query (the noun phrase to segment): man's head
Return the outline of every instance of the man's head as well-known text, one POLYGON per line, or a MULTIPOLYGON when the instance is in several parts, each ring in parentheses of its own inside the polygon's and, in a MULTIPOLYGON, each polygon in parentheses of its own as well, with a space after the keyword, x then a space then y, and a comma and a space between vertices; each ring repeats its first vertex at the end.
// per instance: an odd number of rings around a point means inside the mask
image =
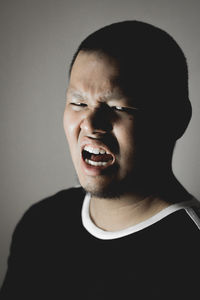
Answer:
POLYGON ((67 103, 64 118, 64 125, 74 163, 81 185, 87 190, 98 196, 110 196, 119 195, 128 190, 140 188, 142 180, 144 185, 157 172, 167 172, 171 165, 171 158, 175 142, 185 131, 191 116, 191 108, 188 96, 188 74, 186 60, 182 51, 174 40, 165 32, 151 25, 136 21, 127 21, 109 25, 93 33, 82 42, 74 56, 70 69, 70 80, 67 95, 67 103))

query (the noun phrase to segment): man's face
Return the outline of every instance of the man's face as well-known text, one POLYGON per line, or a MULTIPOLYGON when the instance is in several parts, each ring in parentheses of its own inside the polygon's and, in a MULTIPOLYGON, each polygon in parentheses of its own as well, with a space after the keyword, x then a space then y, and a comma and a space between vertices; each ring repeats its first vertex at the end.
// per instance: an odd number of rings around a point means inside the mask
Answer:
POLYGON ((134 177, 136 156, 135 131, 135 121, 137 110, 128 98, 124 96, 119 86, 115 84, 118 74, 118 70, 116 62, 107 56, 94 53, 80 51, 73 66, 67 93, 67 100, 64 115, 64 128, 69 145, 72 158, 80 183, 85 190, 90 192, 94 195, 104 197, 120 195, 126 187, 130 179, 134 177))

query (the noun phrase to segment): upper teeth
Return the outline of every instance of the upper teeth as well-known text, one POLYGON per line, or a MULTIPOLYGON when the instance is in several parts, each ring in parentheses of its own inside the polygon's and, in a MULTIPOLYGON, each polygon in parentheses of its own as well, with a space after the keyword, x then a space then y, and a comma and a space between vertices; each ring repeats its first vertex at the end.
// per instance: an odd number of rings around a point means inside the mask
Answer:
POLYGON ((94 148, 91 146, 86 146, 85 145, 84 150, 94 154, 104 154, 107 152, 105 150, 98 148, 94 148))

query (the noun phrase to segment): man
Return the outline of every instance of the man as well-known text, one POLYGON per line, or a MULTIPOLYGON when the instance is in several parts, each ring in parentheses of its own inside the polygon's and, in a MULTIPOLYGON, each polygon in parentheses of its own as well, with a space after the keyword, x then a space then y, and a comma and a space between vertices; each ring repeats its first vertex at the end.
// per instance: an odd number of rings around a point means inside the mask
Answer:
POLYGON ((174 176, 172 169, 172 155, 176 141, 180 138, 186 129, 191 117, 191 106, 188 97, 188 77, 186 60, 182 51, 174 40, 165 32, 151 25, 136 21, 125 21, 107 26, 93 33, 80 44, 71 64, 70 75, 64 119, 64 127, 76 171, 82 187, 62 191, 36 204, 28 210, 16 228, 13 238, 7 273, 2 290, 2 299, 94 299, 184 299, 199 299, 197 271, 199 267, 199 233, 200 221, 198 216, 199 202, 190 195, 174 176))

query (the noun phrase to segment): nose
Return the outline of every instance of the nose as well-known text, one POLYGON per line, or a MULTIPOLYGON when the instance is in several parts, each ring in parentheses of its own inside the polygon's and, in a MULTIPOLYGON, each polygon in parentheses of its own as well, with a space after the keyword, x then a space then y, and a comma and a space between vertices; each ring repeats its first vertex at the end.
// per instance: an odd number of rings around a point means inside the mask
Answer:
POLYGON ((87 134, 89 135, 92 134, 104 134, 110 132, 112 129, 112 118, 108 111, 109 110, 104 107, 98 107, 100 108, 96 108, 86 113, 85 116, 84 116, 80 126, 83 131, 87 134))

